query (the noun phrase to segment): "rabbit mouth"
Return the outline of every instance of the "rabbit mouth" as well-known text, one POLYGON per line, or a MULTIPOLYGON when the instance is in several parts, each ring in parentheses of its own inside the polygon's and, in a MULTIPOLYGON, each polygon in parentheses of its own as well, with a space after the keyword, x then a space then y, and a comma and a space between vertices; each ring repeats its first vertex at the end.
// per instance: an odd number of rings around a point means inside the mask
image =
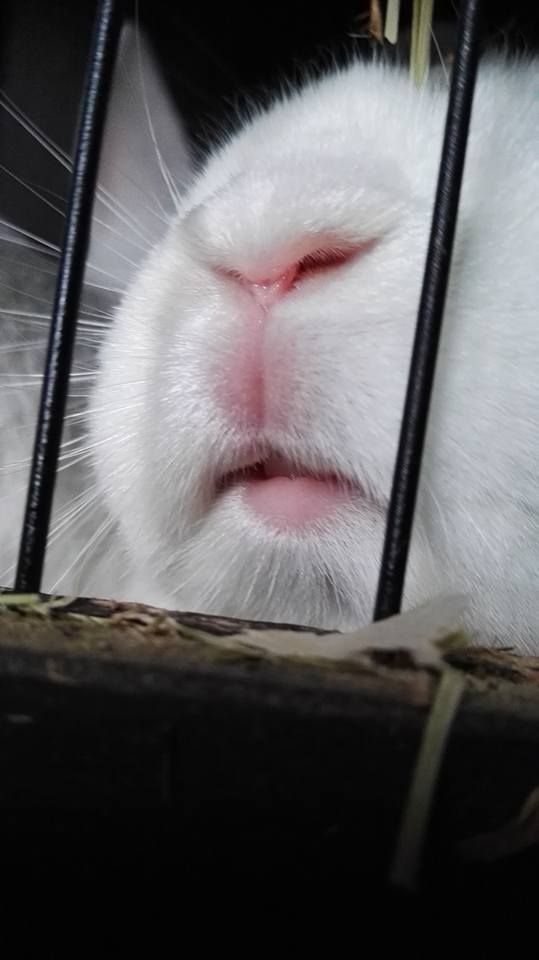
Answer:
POLYGON ((361 493, 359 487, 331 473, 316 473, 277 454, 272 454, 268 458, 225 474, 219 482, 218 489, 220 495, 233 490, 239 494, 247 510, 256 517, 277 530, 300 530, 327 519, 338 510, 350 505, 361 493))

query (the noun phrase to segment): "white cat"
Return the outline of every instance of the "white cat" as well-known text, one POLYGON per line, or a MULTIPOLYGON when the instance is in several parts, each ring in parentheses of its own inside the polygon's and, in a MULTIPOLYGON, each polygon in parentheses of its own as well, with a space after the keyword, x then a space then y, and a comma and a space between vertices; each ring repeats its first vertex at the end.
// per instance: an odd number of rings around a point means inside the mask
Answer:
MULTIPOLYGON (((151 56, 128 32, 108 124, 88 279, 125 291, 111 323, 94 305, 93 316, 83 315, 72 392, 79 395, 67 431, 44 589, 156 602, 169 607, 346 629, 367 622, 372 614, 390 488, 422 277, 447 104, 447 86, 440 77, 417 91, 403 68, 359 63, 282 98, 245 122, 196 175, 190 172, 186 140, 159 82, 151 56)), ((470 596, 469 624, 478 640, 539 652, 539 317, 539 93, 537 61, 489 58, 480 64, 453 262, 405 591, 406 607, 440 592, 464 592, 470 596)), ((21 371, 38 376, 43 349, 28 348, 28 327, 18 319, 6 320, 1 363, 1 574, 8 585, 16 552, 38 389, 30 392, 21 371)))

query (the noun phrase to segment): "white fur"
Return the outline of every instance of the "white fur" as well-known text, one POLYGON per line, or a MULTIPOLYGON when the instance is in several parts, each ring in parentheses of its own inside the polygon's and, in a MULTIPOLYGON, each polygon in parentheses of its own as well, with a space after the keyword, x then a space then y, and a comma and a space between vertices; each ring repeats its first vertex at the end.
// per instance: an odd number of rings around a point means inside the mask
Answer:
MULTIPOLYGON (((214 154, 182 199, 180 209, 130 284, 102 345, 88 419, 98 500, 91 528, 111 517, 112 528, 75 577, 77 565, 58 587, 216 613, 348 629, 366 622, 371 615, 428 235, 448 92, 437 80, 419 93, 397 68, 357 64, 276 103, 269 112, 260 112, 214 154), (305 281, 273 307, 266 325, 264 355, 267 390, 278 389, 280 355, 291 356, 292 391, 287 425, 257 433, 238 427, 215 402, 216 379, 235 345, 245 297, 235 279, 222 276, 221 267, 249 276, 269 267, 276 274, 288 264, 290 248, 315 251, 328 234, 338 242, 375 241, 357 260, 305 281), (276 533, 249 513, 235 489, 216 499, 215 486, 222 473, 252 460, 253 449, 262 457, 272 449, 314 471, 326 469, 357 481, 369 496, 306 534, 276 533)), ((470 595, 470 623, 478 640, 513 644, 539 653, 539 604, 536 585, 539 554, 539 405, 538 154, 539 104, 536 62, 491 60, 480 65, 459 222, 405 594, 407 607, 439 591, 462 591, 470 595)), ((60 550, 46 572, 49 586, 67 564, 60 550)), ((160 124, 171 126, 161 110, 160 124)))

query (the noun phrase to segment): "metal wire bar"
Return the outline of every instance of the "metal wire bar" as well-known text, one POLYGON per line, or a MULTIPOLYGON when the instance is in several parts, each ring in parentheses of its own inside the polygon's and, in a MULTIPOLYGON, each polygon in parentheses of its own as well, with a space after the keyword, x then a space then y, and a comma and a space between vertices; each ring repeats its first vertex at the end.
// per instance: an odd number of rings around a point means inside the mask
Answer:
POLYGON ((101 142, 119 35, 120 18, 118 0, 101 0, 97 13, 78 135, 64 236, 56 289, 27 499, 14 589, 21 592, 39 591, 44 562, 70 372, 78 311, 88 245, 101 142))
POLYGON ((451 260, 478 60, 481 0, 468 0, 463 3, 459 25, 456 54, 452 75, 446 124, 422 290, 390 501, 373 620, 379 620, 399 612, 401 604, 431 394, 451 260))

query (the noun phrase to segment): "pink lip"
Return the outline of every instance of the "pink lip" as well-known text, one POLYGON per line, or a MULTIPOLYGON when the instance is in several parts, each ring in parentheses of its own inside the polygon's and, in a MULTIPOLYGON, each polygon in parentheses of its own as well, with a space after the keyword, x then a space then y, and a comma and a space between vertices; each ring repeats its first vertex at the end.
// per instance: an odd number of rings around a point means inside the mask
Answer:
POLYGON ((299 530, 325 518, 339 507, 351 502, 354 495, 358 495, 359 490, 343 482, 333 475, 314 475, 300 468, 294 468, 284 459, 276 455, 263 462, 227 475, 220 484, 221 491, 237 487, 241 490, 244 501, 255 515, 278 530, 299 530))

